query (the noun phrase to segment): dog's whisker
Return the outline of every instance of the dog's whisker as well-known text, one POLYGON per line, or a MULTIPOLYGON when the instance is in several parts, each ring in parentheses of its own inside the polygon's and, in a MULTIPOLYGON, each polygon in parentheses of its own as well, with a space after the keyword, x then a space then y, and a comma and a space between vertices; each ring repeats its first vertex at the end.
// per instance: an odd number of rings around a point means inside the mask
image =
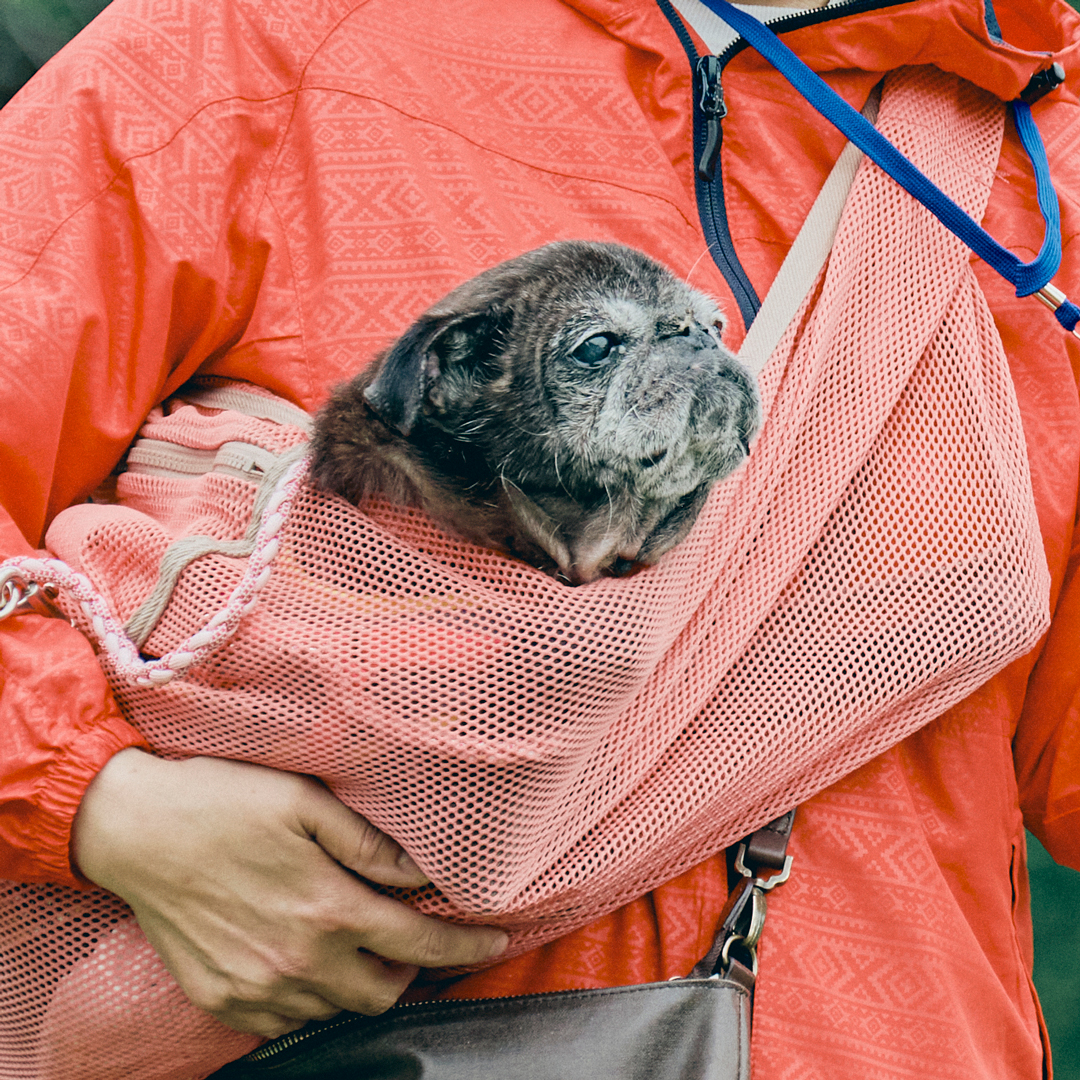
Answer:
POLYGON ((542 431, 532 431, 523 426, 516 417, 512 417, 508 418, 504 417, 503 422, 508 423, 508 426, 512 426, 513 430, 521 434, 540 440, 544 440, 549 433, 542 431))
POLYGON ((470 437, 481 433, 488 424, 488 418, 478 418, 464 425, 458 429, 457 434, 461 437, 470 437))
POLYGON ((554 469, 558 485, 576 505, 580 505, 573 494, 564 482, 561 473, 559 463, 559 449, 556 445, 553 449, 553 461, 554 469))
POLYGON ((714 246, 719 246, 714 242, 709 242, 691 266, 688 272, 683 276, 685 280, 689 282, 692 278, 694 272, 706 256, 714 246))
POLYGON ((513 487, 524 495, 524 492, 518 484, 508 478, 505 473, 504 464, 499 467, 498 479, 504 488, 513 487))
POLYGON ((620 435, 624 434, 624 426, 628 426, 634 420, 643 425, 643 421, 638 409, 638 403, 634 401, 623 414, 616 428, 615 437, 616 446, 618 445, 620 435))

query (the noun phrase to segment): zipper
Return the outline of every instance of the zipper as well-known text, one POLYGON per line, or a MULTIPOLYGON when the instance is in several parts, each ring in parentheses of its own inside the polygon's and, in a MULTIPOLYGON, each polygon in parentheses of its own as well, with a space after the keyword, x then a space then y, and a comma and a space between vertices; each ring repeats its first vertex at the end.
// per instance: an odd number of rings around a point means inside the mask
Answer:
POLYGON ((172 399, 209 408, 232 411, 258 419, 269 420, 281 425, 298 427, 310 435, 313 428, 313 421, 311 416, 282 398, 270 397, 245 390, 241 384, 231 383, 219 386, 210 386, 190 384, 180 389, 172 399))
POLYGON ((185 479, 217 472, 244 480, 259 482, 281 456, 260 446, 240 441, 225 442, 218 449, 199 449, 148 437, 137 439, 128 452, 125 471, 135 474, 151 475, 175 479, 185 479))
MULTIPOLYGON (((133 442, 120 471, 174 479, 186 479, 216 472, 258 484, 288 450, 275 452, 257 444, 241 440, 230 440, 215 448, 200 449, 164 439, 144 436, 133 442)), ((193 384, 181 389, 171 400, 179 403, 232 412, 280 425, 297 427, 310 435, 312 428, 312 417, 283 399, 251 393, 236 384, 209 387, 193 384)))
POLYGON ((712 54, 699 58, 695 71, 698 106, 705 120, 705 143, 697 159, 696 173, 699 179, 709 182, 713 180, 720 149, 722 135, 721 122, 728 113, 720 78, 721 66, 719 59, 712 54))
POLYGON ((240 1060, 247 1062, 265 1061, 309 1039, 337 1029, 359 1024, 374 1023, 411 1009, 440 1004, 448 1005, 463 1004, 485 1000, 506 1002, 525 1001, 547 997, 568 991, 550 991, 533 994, 517 995, 505 995, 495 998, 462 998, 427 1000, 397 1004, 386 1012, 374 1016, 346 1013, 327 1021, 314 1024, 310 1023, 297 1031, 289 1033, 251 1052, 240 1060))
MULTIPOLYGON (((239 1060, 243 1062, 255 1063, 267 1060, 316 1035, 355 1023, 355 1013, 325 1022, 316 1029, 311 1029, 309 1025, 294 1032, 289 1033, 251 1052, 239 1060)), ((397 1006, 402 1009, 408 1006, 397 1006)))
MULTIPOLYGON (((700 56, 679 15, 668 0, 656 0, 684 48, 694 77, 693 134, 696 192, 699 218, 710 254, 730 287, 747 331, 762 304, 740 261, 730 233, 724 192, 721 153, 723 134, 722 122, 729 112, 722 85, 723 70, 733 57, 748 46, 744 39, 738 38, 717 55, 700 56)), ((828 7, 784 15, 766 21, 769 28, 778 33, 832 20, 845 15, 895 6, 909 0, 839 0, 828 7)))
MULTIPOLYGON (((577 994, 583 992, 562 990, 518 995, 508 995, 492 998, 462 998, 419 1001, 395 1005, 390 1011, 374 1016, 346 1013, 327 1021, 310 1023, 297 1031, 289 1033, 256 1049, 238 1060, 248 1063, 265 1062, 302 1043, 331 1031, 356 1025, 373 1024, 409 1010, 426 1007, 463 1005, 479 1002, 527 1002, 569 994, 577 994)), ((724 980, 718 974, 706 977, 678 976, 661 983, 643 985, 667 986, 678 984, 718 983, 724 980)), ((620 987, 594 988, 598 991, 623 989, 620 987)))

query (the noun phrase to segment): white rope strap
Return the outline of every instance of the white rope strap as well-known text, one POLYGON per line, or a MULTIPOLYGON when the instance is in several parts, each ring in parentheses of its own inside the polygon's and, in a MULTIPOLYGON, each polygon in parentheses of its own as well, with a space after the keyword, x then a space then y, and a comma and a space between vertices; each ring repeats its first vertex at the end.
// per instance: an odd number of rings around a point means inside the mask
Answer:
POLYGON ((294 462, 273 488, 263 508, 244 574, 222 608, 201 628, 159 659, 142 660, 138 647, 109 609, 104 599, 84 574, 75 571, 61 560, 18 556, 0 564, 0 619, 14 613, 18 603, 16 596, 32 582, 42 587, 55 585, 65 590, 79 602, 107 664, 118 678, 142 687, 164 685, 191 669, 232 637, 243 619, 254 607, 272 574, 272 567, 280 548, 279 532, 289 517, 296 497, 306 480, 310 461, 306 455, 294 462))
POLYGON ((159 579, 152 591, 128 619, 124 626, 125 633, 140 648, 148 640, 172 597, 172 593, 181 574, 195 560, 209 554, 219 554, 235 558, 249 558, 255 549, 267 504, 275 497, 281 477, 288 475, 293 464, 308 453, 306 444, 302 444, 281 455, 269 469, 259 485, 249 526, 243 538, 232 540, 223 540, 214 536, 196 535, 182 537, 169 545, 162 557, 159 569, 159 579))

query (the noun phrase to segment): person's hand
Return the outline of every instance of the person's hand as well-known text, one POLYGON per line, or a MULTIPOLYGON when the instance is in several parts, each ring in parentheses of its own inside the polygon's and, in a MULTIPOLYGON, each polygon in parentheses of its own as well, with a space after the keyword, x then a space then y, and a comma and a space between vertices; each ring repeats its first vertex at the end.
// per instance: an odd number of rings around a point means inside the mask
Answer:
POLYGON ((367 886, 360 878, 392 886, 417 887, 428 880, 397 844, 343 804, 315 779, 240 762, 207 758, 170 762, 131 748, 114 756, 86 791, 72 830, 72 856, 77 869, 89 880, 117 894, 131 906, 144 933, 192 1002, 234 1029, 272 1038, 345 1009, 374 1015, 393 1004, 421 967, 467 965, 496 956, 506 947, 506 934, 493 928, 455 926, 425 916, 367 886))

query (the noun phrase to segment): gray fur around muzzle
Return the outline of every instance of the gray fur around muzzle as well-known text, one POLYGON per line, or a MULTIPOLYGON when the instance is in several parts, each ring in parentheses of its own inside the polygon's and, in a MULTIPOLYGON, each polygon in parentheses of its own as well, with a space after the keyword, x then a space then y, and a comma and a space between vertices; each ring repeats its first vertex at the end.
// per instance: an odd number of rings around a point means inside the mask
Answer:
POLYGON ((315 423, 313 480, 318 486, 355 502, 376 490, 399 502, 420 505, 441 524, 469 541, 505 551, 576 585, 655 562, 688 533, 712 486, 739 466, 760 423, 755 381, 720 341, 724 319, 714 302, 641 253, 621 245, 570 241, 554 243, 495 266, 455 289, 421 316, 393 347, 351 382, 339 387, 315 423))

